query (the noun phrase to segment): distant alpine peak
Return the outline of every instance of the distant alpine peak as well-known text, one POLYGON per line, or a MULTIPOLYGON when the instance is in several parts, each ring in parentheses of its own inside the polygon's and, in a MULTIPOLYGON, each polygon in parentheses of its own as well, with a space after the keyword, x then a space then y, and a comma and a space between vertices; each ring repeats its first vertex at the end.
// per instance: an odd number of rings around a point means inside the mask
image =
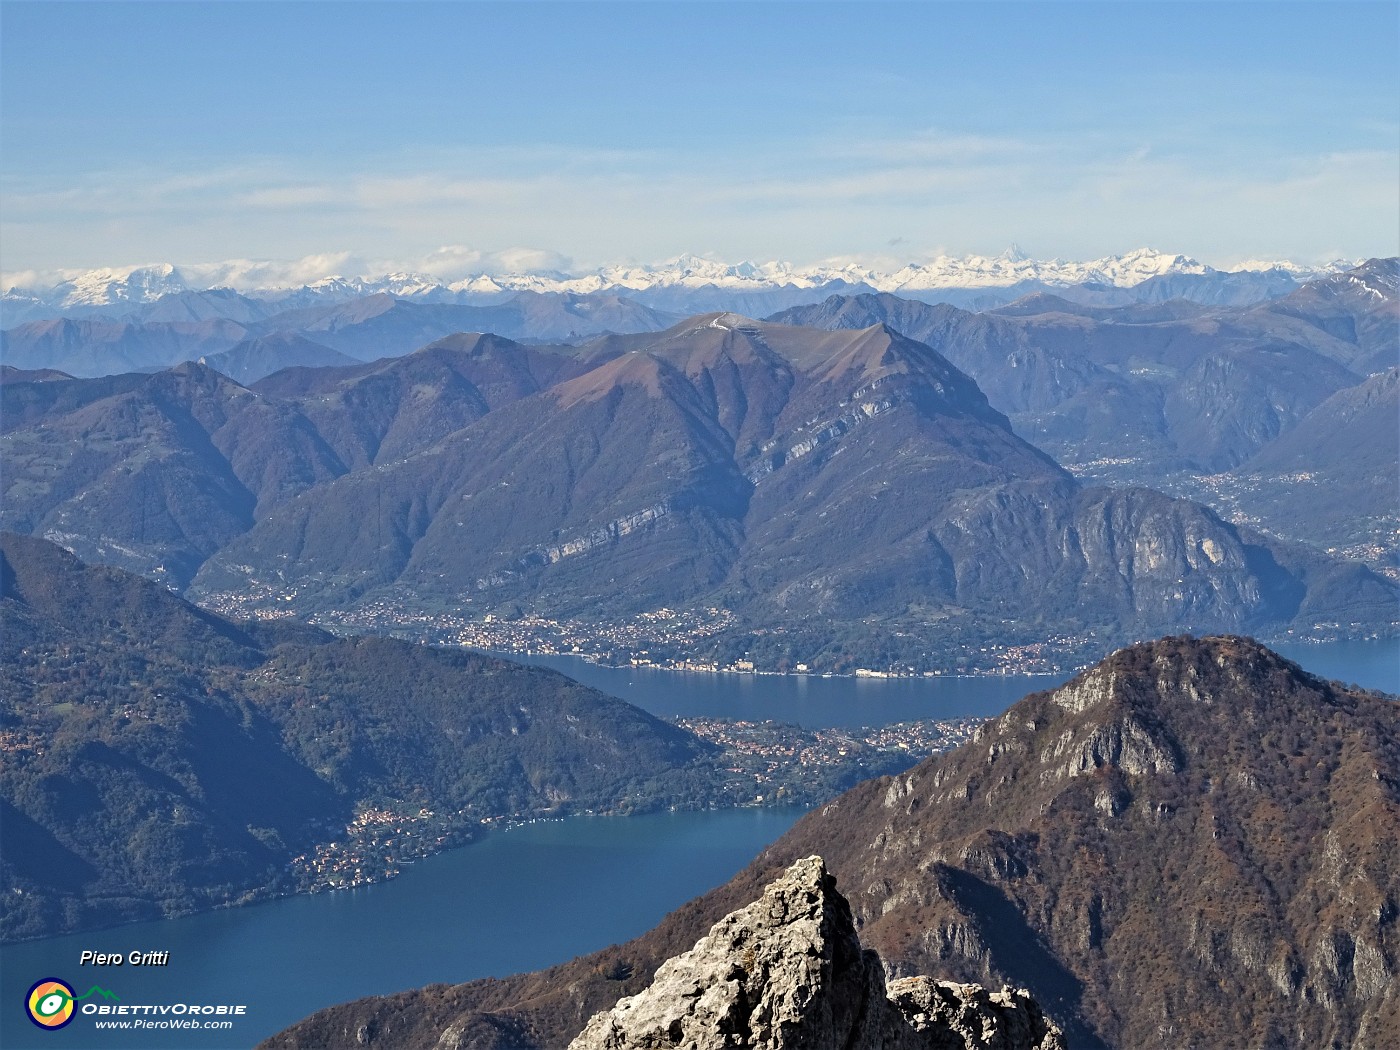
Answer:
POLYGON ((128 302, 151 302, 165 295, 189 290, 180 272, 171 264, 162 264, 151 266, 97 269, 80 273, 67 282, 65 300, 73 306, 96 306, 128 302))
MULTIPOLYGON (((953 289, 1004 288, 1032 282, 1063 288, 1088 282, 1128 288, 1154 277, 1220 272, 1189 256, 1145 247, 1087 262, 1032 259, 1014 243, 997 256, 943 256, 891 270, 879 270, 855 262, 839 261, 802 267, 783 261, 725 263, 689 252, 655 265, 617 264, 582 273, 551 271, 481 272, 450 281, 430 273, 401 270, 373 277, 332 274, 307 278, 304 264, 259 263, 240 260, 177 267, 169 264, 63 271, 43 276, 32 273, 5 275, 3 290, 6 299, 38 300, 60 309, 89 308, 154 301, 169 294, 225 287, 256 298, 276 300, 297 296, 324 301, 381 293, 408 299, 463 301, 527 291, 585 294, 603 292, 625 294, 656 289, 695 289, 711 287, 749 293, 784 288, 819 289, 842 284, 893 293, 953 289), (296 279, 278 278, 278 274, 297 273, 296 279)), ((1311 268, 1290 262, 1251 260, 1233 268, 1233 272, 1283 270, 1300 280, 1341 272, 1358 264, 1342 261, 1311 268)))
MULTIPOLYGON (((1202 275, 1218 271, 1190 256, 1143 248, 1087 262, 1033 260, 1014 244, 997 256, 945 256, 887 271, 847 262, 800 267, 783 261, 724 263, 687 253, 654 266, 632 265, 606 266, 585 274, 496 273, 472 275, 445 287, 452 293, 494 293, 524 290, 587 293, 607 290, 624 294, 660 288, 719 288, 753 292, 782 288, 824 288, 838 283, 894 293, 946 289, 1002 288, 1030 282, 1065 287, 1091 282, 1127 288, 1154 277, 1176 274, 1202 275)), ((1295 263, 1253 262, 1238 270, 1283 269, 1300 279, 1337 272, 1355 264, 1337 263, 1311 269, 1295 263)))

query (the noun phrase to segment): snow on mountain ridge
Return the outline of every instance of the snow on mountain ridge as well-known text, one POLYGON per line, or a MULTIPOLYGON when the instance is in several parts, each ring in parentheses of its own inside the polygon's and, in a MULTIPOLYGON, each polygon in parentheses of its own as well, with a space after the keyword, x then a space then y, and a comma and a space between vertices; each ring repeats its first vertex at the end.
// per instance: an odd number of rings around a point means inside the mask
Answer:
MULTIPOLYGON (((325 274, 325 268, 354 261, 349 254, 314 256, 293 265, 240 260, 179 267, 168 264, 60 272, 58 281, 45 287, 7 282, 3 292, 6 299, 40 301, 59 310, 152 302, 167 294, 226 287, 254 298, 322 301, 384 293, 400 298, 453 301, 520 292, 638 292, 653 289, 717 289, 757 292, 783 288, 814 289, 841 282, 893 293, 953 289, 1003 288, 1029 282, 1060 287, 1094 282, 1126 289, 1158 275, 1221 272, 1188 256, 1142 248, 1088 262, 1031 259, 1014 245, 998 256, 940 257, 885 273, 853 262, 799 268, 781 260, 729 264, 689 254, 653 266, 618 264, 575 275, 557 271, 483 272, 449 282, 426 272, 399 271, 372 277, 325 274)), ((1340 261, 1320 267, 1251 260, 1231 272, 1283 269, 1299 280, 1338 272, 1357 264, 1340 261)))
POLYGON ((152 302, 165 295, 189 290, 184 278, 176 268, 168 263, 155 266, 108 268, 82 272, 50 290, 47 299, 59 294, 63 305, 67 307, 96 306, 134 302, 152 302))

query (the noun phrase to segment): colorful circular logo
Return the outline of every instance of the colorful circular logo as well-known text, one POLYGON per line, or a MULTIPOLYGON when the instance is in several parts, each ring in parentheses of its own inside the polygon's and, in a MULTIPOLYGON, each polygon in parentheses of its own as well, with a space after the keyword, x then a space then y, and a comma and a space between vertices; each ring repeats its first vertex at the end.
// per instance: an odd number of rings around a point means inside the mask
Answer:
POLYGON ((44 1029, 59 1029, 70 1023, 75 1012, 73 988, 63 981, 55 978, 48 978, 36 982, 27 993, 26 1002, 28 1014, 33 1023, 44 1029))

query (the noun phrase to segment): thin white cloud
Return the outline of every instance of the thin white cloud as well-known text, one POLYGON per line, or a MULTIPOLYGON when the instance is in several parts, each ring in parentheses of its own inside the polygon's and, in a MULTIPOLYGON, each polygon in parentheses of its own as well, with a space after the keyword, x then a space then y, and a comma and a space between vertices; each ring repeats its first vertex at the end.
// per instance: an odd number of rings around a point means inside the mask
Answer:
POLYGON ((912 164, 962 165, 1025 159, 1052 150, 1054 145, 1008 136, 973 135, 932 129, 927 129, 903 136, 889 137, 859 137, 849 140, 813 143, 805 152, 812 157, 863 164, 899 165, 912 164))
POLYGON ((371 262, 355 252, 314 253, 291 261, 234 259, 212 264, 180 264, 178 269, 196 284, 246 290, 262 287, 294 287, 314 282, 330 276, 364 273, 371 262))
POLYGON ((354 198, 341 187, 322 183, 318 184, 289 185, 265 187, 236 195, 232 200, 235 205, 253 211, 276 210, 294 210, 321 207, 345 207, 354 205, 354 198))
POLYGON ((1091 258, 1150 242, 1208 260, 1273 255, 1311 260, 1340 244, 1352 255, 1393 253, 1400 212, 1394 191, 1400 168, 1393 151, 1362 149, 1324 155, 1198 156, 1154 142, 1114 142, 1097 133, 1045 142, 924 130, 908 136, 778 145, 760 155, 528 147, 361 161, 361 168, 334 173, 308 171, 296 161, 268 159, 231 168, 183 172, 100 172, 64 185, 7 185, 0 253, 12 272, 101 264, 122 258, 218 258, 232 255, 298 259, 288 272, 314 279, 351 269, 318 251, 329 245, 353 245, 362 270, 417 270, 448 279, 491 270, 587 267, 626 260, 655 261, 689 250, 729 258, 787 258, 803 264, 829 258, 888 260, 893 241, 905 263, 942 253, 996 252, 1012 241, 1039 246, 1041 254, 1091 258))

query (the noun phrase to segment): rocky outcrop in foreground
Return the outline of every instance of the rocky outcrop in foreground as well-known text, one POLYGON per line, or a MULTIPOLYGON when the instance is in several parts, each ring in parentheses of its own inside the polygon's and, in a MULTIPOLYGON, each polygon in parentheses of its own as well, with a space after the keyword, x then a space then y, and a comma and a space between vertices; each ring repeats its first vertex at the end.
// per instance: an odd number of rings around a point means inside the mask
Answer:
POLYGON ((938 982, 923 976, 885 982, 883 965, 875 952, 861 949, 849 906, 819 856, 799 860, 767 888, 759 900, 722 918, 692 949, 662 964, 649 988, 594 1016, 569 1050, 659 1050, 663 1048, 785 1050, 1063 1050, 1060 1030, 1047 1020, 1027 992, 1010 989, 992 993, 979 986, 938 982))

